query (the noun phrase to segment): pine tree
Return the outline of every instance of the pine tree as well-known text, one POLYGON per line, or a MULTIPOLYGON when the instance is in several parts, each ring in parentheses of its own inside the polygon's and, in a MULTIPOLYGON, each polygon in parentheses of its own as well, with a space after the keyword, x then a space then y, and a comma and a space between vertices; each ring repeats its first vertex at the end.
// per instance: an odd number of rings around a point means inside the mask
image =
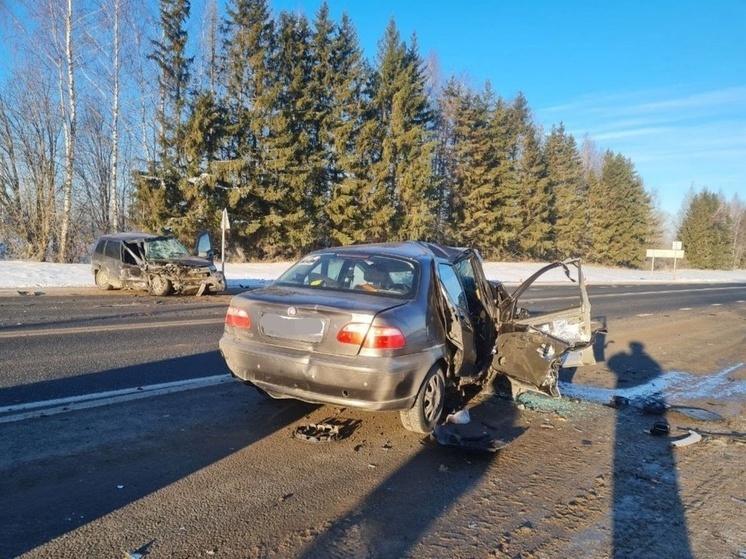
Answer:
POLYGON ((730 269, 733 261, 732 254, 732 222, 723 199, 706 189, 691 198, 678 232, 678 236, 683 245, 687 261, 693 268, 714 269, 730 269))

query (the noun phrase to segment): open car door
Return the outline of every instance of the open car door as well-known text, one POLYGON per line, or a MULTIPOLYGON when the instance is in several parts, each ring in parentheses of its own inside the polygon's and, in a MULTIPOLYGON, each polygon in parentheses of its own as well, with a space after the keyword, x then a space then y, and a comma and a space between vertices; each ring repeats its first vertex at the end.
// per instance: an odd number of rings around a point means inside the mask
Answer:
POLYGON ((499 304, 499 317, 496 353, 492 366, 495 370, 528 387, 559 398, 558 382, 559 370, 563 364, 568 366, 589 365, 595 363, 593 352, 594 332, 591 326, 590 303, 587 293, 580 259, 569 259, 548 265, 534 274, 499 304), (541 298, 540 289, 533 285, 539 277, 553 271, 561 271, 575 286, 571 297, 553 298, 541 298))

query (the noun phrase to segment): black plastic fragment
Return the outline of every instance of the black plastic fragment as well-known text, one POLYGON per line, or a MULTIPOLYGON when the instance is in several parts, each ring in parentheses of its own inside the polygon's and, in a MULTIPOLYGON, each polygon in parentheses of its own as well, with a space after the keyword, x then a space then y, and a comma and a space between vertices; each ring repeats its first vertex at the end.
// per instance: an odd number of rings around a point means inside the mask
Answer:
POLYGON ((309 442, 330 442, 339 440, 340 436, 340 430, 339 426, 326 423, 315 424, 303 425, 296 428, 293 434, 294 438, 309 442))

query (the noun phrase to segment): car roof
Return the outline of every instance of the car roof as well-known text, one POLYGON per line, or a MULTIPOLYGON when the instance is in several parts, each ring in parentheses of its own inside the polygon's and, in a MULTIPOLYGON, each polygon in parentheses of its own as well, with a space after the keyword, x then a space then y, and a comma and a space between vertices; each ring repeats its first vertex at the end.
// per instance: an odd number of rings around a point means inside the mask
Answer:
POLYGON ((338 253, 373 253, 381 255, 387 255, 396 256, 413 259, 430 258, 435 258, 450 259, 466 250, 463 248, 451 247, 423 241, 405 241, 403 242, 375 243, 367 244, 350 245, 342 247, 332 247, 318 251, 319 252, 327 253, 331 252, 338 253))
POLYGON ((118 240, 126 242, 130 242, 142 240, 149 240, 158 238, 161 236, 148 233, 138 232, 123 232, 119 233, 102 235, 99 239, 114 240, 118 240))

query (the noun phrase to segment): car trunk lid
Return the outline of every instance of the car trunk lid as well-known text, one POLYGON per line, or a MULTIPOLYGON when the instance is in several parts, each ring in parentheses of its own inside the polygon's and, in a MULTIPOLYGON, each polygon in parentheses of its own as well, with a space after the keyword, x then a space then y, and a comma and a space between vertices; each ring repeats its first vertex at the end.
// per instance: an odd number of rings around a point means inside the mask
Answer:
POLYGON ((350 324, 370 326, 377 313, 406 303, 400 299, 348 292, 323 292, 309 288, 292 288, 281 286, 271 286, 244 294, 235 298, 232 304, 248 312, 252 324, 248 330, 235 329, 234 335, 247 338, 280 348, 294 348, 314 352, 341 355, 356 355, 362 347, 360 343, 345 343, 338 339, 339 333, 350 324))

